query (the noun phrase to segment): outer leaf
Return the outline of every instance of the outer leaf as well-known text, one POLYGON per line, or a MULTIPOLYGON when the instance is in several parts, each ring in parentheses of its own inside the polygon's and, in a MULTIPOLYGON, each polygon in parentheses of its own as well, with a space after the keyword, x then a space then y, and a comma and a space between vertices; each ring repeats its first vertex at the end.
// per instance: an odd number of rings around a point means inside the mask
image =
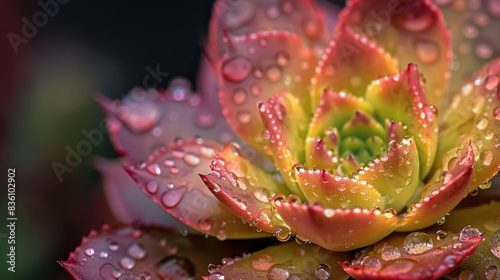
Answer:
POLYGON ((291 241, 290 243, 269 247, 239 260, 235 261, 212 270, 210 275, 204 277, 205 280, 222 279, 234 279, 247 280, 260 279, 264 280, 271 279, 347 279, 348 275, 342 270, 338 264, 340 261, 350 257, 350 253, 337 253, 326 250, 318 246, 310 245, 299 245, 291 241))
POLYGON ((223 41, 223 34, 240 35, 255 33, 264 30, 287 30, 300 35, 302 41, 306 42, 312 47, 322 48, 326 44, 328 37, 328 33, 323 15, 315 6, 313 1, 309 1, 293 0, 289 1, 269 0, 259 0, 255 1, 245 0, 241 1, 219 0, 215 3, 212 13, 212 18, 210 24, 209 50, 212 58, 217 58, 222 56, 224 48, 223 41))
POLYGON ((440 129, 439 137, 441 139, 438 149, 438 158, 443 158, 442 162, 436 162, 435 166, 442 165, 441 170, 447 170, 454 166, 461 150, 472 142, 476 156, 476 165, 470 189, 474 189, 479 185, 491 179, 500 170, 500 140, 499 136, 500 124, 500 59, 496 59, 484 66, 472 77, 472 81, 465 84, 460 95, 456 96, 451 105, 439 121, 440 129))
POLYGON ((301 99, 300 107, 308 111, 310 107, 308 102, 309 98, 308 86, 314 70, 316 59, 312 50, 305 47, 298 35, 282 31, 267 31, 238 37, 228 36, 228 50, 222 59, 215 62, 221 88, 219 95, 224 114, 233 129, 248 143, 259 150, 264 151, 267 142, 261 135, 263 128, 262 122, 259 117, 258 104, 263 102, 281 92, 287 92, 301 99))
POLYGON ((344 24, 338 25, 335 33, 320 61, 313 81, 312 102, 315 109, 325 89, 331 89, 336 92, 345 91, 356 96, 361 96, 369 83, 376 78, 397 72, 397 61, 393 59, 390 55, 363 36, 353 32, 351 28, 344 24))
POLYGON ((227 255, 233 255, 240 252, 243 247, 247 248, 255 244, 239 244, 240 248, 235 248, 235 243, 226 241, 223 246, 215 240, 197 236, 183 237, 179 233, 146 227, 123 226, 114 228, 105 225, 101 232, 92 231, 88 237, 83 238, 82 243, 74 252, 70 253, 68 260, 59 262, 74 278, 83 280, 92 279, 149 279, 154 280, 167 279, 188 280, 205 271, 208 264, 214 262, 227 255), (209 252, 211 254, 198 254, 199 250, 209 252))
POLYGON ((409 279, 413 280, 424 279, 437 279, 447 274, 460 265, 460 263, 474 252, 484 238, 484 234, 476 230, 465 228, 459 233, 460 237, 456 234, 450 234, 445 238, 441 237, 448 233, 440 233, 438 238, 434 236, 434 232, 415 232, 408 235, 398 234, 394 234, 364 251, 359 258, 351 263, 348 262, 342 263, 343 269, 349 274, 357 279, 383 279, 392 280, 409 279))
MULTIPOLYGON (((94 164, 104 177, 104 188, 108 203, 111 209, 120 222, 127 224, 139 224, 147 226, 155 226, 167 228, 174 228, 183 231, 191 229, 171 216, 162 209, 145 194, 123 168, 123 163, 120 161, 110 161, 99 157, 94 164)), ((196 231, 190 230, 194 233, 196 231)))
POLYGON ((232 212, 243 221, 261 230, 275 234, 277 229, 286 227, 282 220, 273 213, 272 206, 268 201, 276 194, 288 194, 287 188, 277 180, 275 176, 265 172, 252 164, 234 144, 228 144, 218 152, 214 160, 211 165, 211 173, 207 175, 200 175, 203 181, 214 195, 220 201, 232 212))
POLYGON ((278 200, 273 201, 278 212, 285 222, 303 238, 323 247, 335 251, 348 251, 372 244, 386 236, 394 230, 397 226, 397 217, 393 215, 384 214, 379 210, 371 210, 357 208, 351 209, 338 209, 324 208, 320 205, 309 205, 286 202, 278 200))
POLYGON ((178 137, 189 139, 197 135, 223 142, 234 140, 235 136, 219 111, 206 106, 200 107, 202 101, 199 96, 190 94, 190 90, 185 84, 178 81, 173 83, 167 91, 159 91, 151 89, 147 91, 141 88, 135 88, 122 100, 112 101, 103 96, 98 96, 97 100, 106 112, 108 129, 115 148, 120 154, 124 155, 127 162, 133 164, 143 161, 158 148, 165 143, 169 143, 178 137))
POLYGON ((194 139, 188 142, 178 141, 169 147, 164 147, 160 149, 146 162, 127 170, 138 183, 146 194, 164 210, 183 223, 195 229, 221 239, 232 238, 253 238, 263 236, 247 225, 242 225, 239 219, 226 209, 208 190, 198 176, 199 173, 207 173, 209 169, 209 162, 213 160, 215 151, 221 147, 213 142, 204 142, 199 139, 194 139))
POLYGON ((399 121, 408 126, 408 134, 414 137, 419 152, 420 164, 420 178, 425 178, 433 163, 436 152, 438 139, 437 134, 436 108, 428 103, 425 90, 418 70, 416 64, 409 64, 407 69, 398 74, 393 75, 373 82, 367 90, 366 95, 368 102, 374 106, 376 113, 380 118, 399 121))
POLYGON ((497 1, 493 0, 479 1, 472 1, 450 0, 442 1, 434 0, 433 2, 438 5, 452 34, 453 58, 451 70, 451 80, 449 84, 449 94, 442 104, 441 108, 446 109, 451 101, 452 97, 460 93, 464 80, 470 78, 474 71, 478 70, 491 59, 500 56, 500 42, 497 37, 500 32, 500 14, 497 1))
POLYGON ((471 225, 481 231, 486 233, 485 239, 471 257, 464 261, 462 265, 450 275, 449 279, 456 279, 456 277, 464 279, 490 279, 496 279, 500 278, 500 248, 500 202, 493 202, 479 206, 455 210, 450 213, 446 218, 446 222, 440 226, 434 226, 432 229, 444 231, 455 231, 464 225, 471 225), (496 255, 493 254, 495 251, 496 255))
POLYGON ((397 230, 400 231, 409 231, 421 229, 432 225, 450 211, 467 195, 472 177, 474 166, 474 154, 470 146, 463 156, 458 160, 458 164, 448 173, 444 174, 439 181, 433 182, 424 187, 421 201, 409 207, 408 213, 403 216, 403 219, 397 230))
POLYGON ((347 6, 342 12, 339 19, 338 30, 345 23, 357 32, 375 40, 379 46, 392 55, 403 65, 410 63, 417 63, 426 80, 426 87, 430 103, 437 106, 443 95, 449 78, 449 72, 451 61, 451 52, 450 35, 443 18, 438 8, 434 6, 430 0, 401 0, 384 1, 372 0, 366 1, 357 0, 349 2, 347 6))

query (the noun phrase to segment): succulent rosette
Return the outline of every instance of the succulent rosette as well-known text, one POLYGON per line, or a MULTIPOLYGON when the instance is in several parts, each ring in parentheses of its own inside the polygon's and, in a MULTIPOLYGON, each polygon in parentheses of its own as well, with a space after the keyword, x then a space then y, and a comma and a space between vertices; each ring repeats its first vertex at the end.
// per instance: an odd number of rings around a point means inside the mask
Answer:
MULTIPOLYGON (((209 66, 202 67, 199 94, 193 94, 184 80, 174 80, 166 91, 135 89, 120 102, 98 97, 105 111, 112 140, 123 158, 120 162, 99 161, 97 165, 105 174, 107 194, 112 208, 123 222, 163 228, 179 227, 183 235, 198 232, 217 237, 225 248, 238 245, 251 250, 256 246, 248 241, 227 245, 226 239, 251 239, 273 236, 286 243, 234 258, 224 258, 221 265, 210 265, 208 279, 347 279, 348 275, 358 279, 431 279, 445 276, 451 279, 497 279, 500 275, 500 204, 493 202, 500 197, 490 181, 500 169, 500 67, 498 38, 493 37, 500 29, 500 4, 496 1, 405 1, 351 0, 340 14, 332 32, 334 8, 307 0, 266 1, 262 0, 217 1, 214 7, 207 47, 209 66), (146 195, 142 197, 121 164, 146 195), (218 82, 218 95, 213 92, 213 76, 218 82), (287 242, 294 235, 296 242, 287 242)), ((199 267, 199 256, 185 248, 213 248, 214 239, 199 239, 195 233, 183 238, 151 228, 124 227, 92 234, 63 266, 76 278, 97 274, 106 279, 149 276, 153 279, 190 279, 197 273, 206 274, 199 267), (110 249, 108 242, 123 243, 123 251, 110 249), (160 244, 169 250, 155 249, 160 244)))

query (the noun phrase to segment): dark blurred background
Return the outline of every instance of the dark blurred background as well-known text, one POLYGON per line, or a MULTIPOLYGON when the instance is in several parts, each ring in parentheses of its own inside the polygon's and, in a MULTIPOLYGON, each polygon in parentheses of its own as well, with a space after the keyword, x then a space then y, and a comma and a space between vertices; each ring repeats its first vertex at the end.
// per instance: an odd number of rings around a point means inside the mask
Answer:
MULTIPOLYGON (((141 85, 149 67, 154 69, 158 64, 161 71, 170 74, 158 87, 166 87, 170 79, 176 76, 183 76, 194 82, 210 15, 213 0, 149 0, 145 1, 75 0, 59 0, 58 11, 48 17, 45 24, 36 30, 29 30, 31 38, 20 39, 26 21, 46 21, 39 13, 43 10, 40 3, 55 2, 50 0, 32 1, 1 0, 0 8, 0 151, 4 182, 0 184, 0 279, 71 279, 55 261, 67 259, 70 251, 80 244, 82 236, 87 235, 90 229, 99 228, 103 222, 116 223, 107 206, 99 176, 91 164, 94 154, 110 158, 117 157, 108 139, 92 148, 91 155, 83 156, 81 162, 69 172, 62 174, 60 182, 54 171, 53 162, 64 163, 69 149, 75 149, 77 144, 84 139, 82 131, 97 128, 103 116, 92 97, 98 92, 117 99, 134 86, 141 85), (16 273, 8 273, 6 261, 8 231, 6 227, 7 207, 7 168, 16 168, 16 273)), ((329 1, 340 4, 344 1, 329 1)))

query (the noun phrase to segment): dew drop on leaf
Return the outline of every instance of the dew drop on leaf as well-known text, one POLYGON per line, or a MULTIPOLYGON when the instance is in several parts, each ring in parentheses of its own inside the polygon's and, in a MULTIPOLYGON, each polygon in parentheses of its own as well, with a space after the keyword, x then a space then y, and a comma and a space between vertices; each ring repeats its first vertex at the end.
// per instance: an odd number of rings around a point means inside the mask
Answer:
POLYGON ((129 257, 122 257, 120 260, 120 265, 125 269, 130 270, 134 268, 135 264, 135 260, 129 257))
POLYGON ((432 249, 433 247, 433 242, 429 235, 423 232, 413 232, 408 235, 405 239, 403 245, 405 251, 410 254, 419 254, 424 253, 432 249))
POLYGON ((381 250, 381 256, 383 260, 387 261, 399 258, 401 257, 401 253, 400 251, 397 247, 389 245, 385 245, 381 250))
POLYGON ((271 266, 275 264, 275 262, 273 258, 268 254, 264 254, 264 253, 255 256, 252 261, 252 266, 255 270, 262 271, 267 271, 271 266))
POLYGON ((476 228, 469 225, 463 228, 460 233, 459 236, 460 241, 465 242, 473 242, 483 238, 482 233, 476 228))
POLYGON ((222 74, 225 79, 231 82, 240 82, 246 79, 249 75, 251 71, 252 66, 250 61, 243 57, 235 57, 225 62, 222 69, 222 74))
POLYGON ((290 274, 288 269, 285 265, 279 264, 275 264, 268 269, 267 274, 267 278, 270 280, 284 280, 288 279, 290 274))
POLYGON ((178 280, 188 279, 194 276, 194 266, 192 262, 185 258, 177 256, 170 256, 161 260, 156 266, 157 270, 157 274, 165 279, 178 280))
POLYGON ((133 258, 137 260, 143 259, 146 255, 146 251, 137 243, 133 243, 128 249, 128 254, 133 258))
POLYGON ((327 264, 319 264, 316 268, 315 273, 315 277, 320 280, 325 280, 329 279, 332 273, 332 268, 327 264))
POLYGON ((495 256, 500 259, 500 230, 497 230, 493 235, 490 241, 489 246, 491 253, 495 256))

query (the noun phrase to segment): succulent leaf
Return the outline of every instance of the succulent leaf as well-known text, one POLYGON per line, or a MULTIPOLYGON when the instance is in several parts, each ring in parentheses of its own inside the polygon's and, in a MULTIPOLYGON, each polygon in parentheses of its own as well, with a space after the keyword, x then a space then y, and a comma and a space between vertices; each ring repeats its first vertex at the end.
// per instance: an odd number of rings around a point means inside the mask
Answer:
POLYGON ((451 60, 451 38, 443 17, 438 8, 429 0, 409 0, 397 1, 358 0, 350 1, 340 15, 337 30, 342 28, 342 24, 348 24, 354 31, 375 41, 377 45, 397 59, 402 66, 411 63, 417 63, 426 81, 426 87, 430 104, 438 105, 443 95, 448 82, 451 60))
POLYGON ((267 248, 225 265, 220 265, 210 271, 210 275, 204 277, 205 280, 219 279, 234 279, 247 280, 260 279, 264 280, 271 279, 341 279, 348 280, 348 275, 339 267, 338 262, 350 257, 351 253, 341 253, 329 251, 314 245, 300 245, 293 242, 274 246, 267 248))
POLYGON ((358 96, 362 96, 368 84, 376 78, 397 72, 397 61, 371 41, 362 35, 356 33, 349 27, 344 24, 339 23, 333 37, 330 42, 321 59, 316 70, 316 74, 312 81, 312 102, 313 108, 317 107, 325 88, 338 92, 343 91, 358 96))
POLYGON ((409 279, 413 280, 424 279, 436 279, 446 275, 458 266, 477 249, 484 237, 484 233, 472 228, 466 227, 461 230, 459 234, 455 234, 443 232, 434 233, 430 231, 422 232, 415 232, 407 234, 394 234, 374 245, 363 250, 361 255, 350 263, 346 262, 341 264, 343 268, 348 274, 357 279, 369 280, 384 279, 409 279))
MULTIPOLYGON (((217 58, 223 55, 225 47, 223 43, 224 38, 224 34, 233 35, 242 35, 255 33, 262 30, 288 30, 299 35, 301 40, 307 43, 309 47, 321 50, 328 40, 328 31, 325 25, 325 20, 322 12, 315 5, 314 1, 289 0, 291 1, 263 0, 251 1, 247 0, 239 1, 218 0, 215 4, 212 13, 212 19, 210 23, 209 43, 208 48, 212 58, 217 58)), ((325 11, 332 15, 331 8, 325 11)), ((321 2, 323 9, 328 6, 321 2)))
POLYGON ((276 209, 285 222, 292 228, 296 230, 298 235, 322 247, 330 250, 343 252, 352 250, 372 244, 391 233, 397 226, 397 217, 389 213, 382 213, 379 209, 371 210, 357 208, 335 209, 329 208, 325 208, 318 204, 310 205, 284 201, 276 200, 274 202, 276 209))
POLYGON ((106 113, 108 130, 115 149, 122 155, 128 164, 136 164, 145 160, 161 146, 178 138, 190 139, 194 136, 202 136, 220 142, 225 142, 235 140, 235 136, 219 111, 207 106, 200 106, 203 102, 199 96, 190 93, 190 89, 184 80, 174 80, 167 91, 158 91, 153 89, 145 90, 141 88, 136 88, 130 91, 122 101, 112 101, 103 96, 98 96, 97 100, 106 113))
POLYGON ((206 187, 198 176, 199 173, 206 173, 210 170, 209 164, 214 158, 215 152, 220 149, 219 145, 209 141, 205 142, 200 139, 193 139, 189 141, 178 140, 170 146, 161 148, 146 162, 126 169, 141 187, 143 191, 165 211, 183 223, 197 230, 210 235, 216 236, 220 239, 233 238, 243 239, 248 238, 263 237, 263 234, 257 232, 247 225, 242 225, 239 219, 224 207, 212 194, 206 187))
POLYGON ((237 251, 230 247, 235 244, 226 244, 222 250, 219 243, 215 243, 213 239, 209 239, 199 236, 192 236, 188 239, 176 232, 162 230, 155 228, 127 226, 112 228, 105 225, 101 231, 91 231, 88 237, 84 237, 81 245, 72 252, 67 260, 59 262, 75 279, 138 279, 142 278, 154 280, 167 279, 193 279, 198 274, 202 273, 210 262, 214 262, 226 255, 235 254, 237 251), (211 254, 199 254, 197 250, 208 250, 211 254))
POLYGON ((486 182, 499 172, 500 160, 500 152, 498 148, 500 144, 499 132, 500 126, 500 59, 496 59, 485 65, 472 77, 472 81, 468 82, 463 86, 461 94, 455 96, 453 102, 445 112, 439 122, 440 129, 439 138, 438 156, 444 159, 440 162, 434 164, 443 166, 436 172, 445 171, 454 165, 461 150, 472 142, 476 156, 476 164, 470 190, 476 188, 481 184, 486 182))
POLYGON ((476 251, 457 269, 450 274, 450 278, 475 279, 496 279, 500 278, 500 248, 500 202, 493 202, 478 206, 453 210, 442 225, 437 225, 432 228, 438 232, 455 232, 461 227, 465 225, 469 225, 485 233, 485 238, 476 251))
POLYGON ((373 82, 368 88, 366 92, 366 100, 374 107, 375 113, 379 118, 394 121, 399 121, 407 126, 407 130, 409 135, 414 137, 419 154, 420 162, 420 178, 424 178, 431 168, 435 157, 438 141, 437 121, 436 110, 434 106, 428 103, 425 90, 418 70, 416 64, 409 64, 407 68, 399 73, 373 82))
POLYGON ((275 194, 288 194, 287 188, 272 175, 253 165, 250 159, 246 159, 239 149, 232 144, 228 144, 218 152, 211 164, 211 172, 207 175, 200 175, 203 181, 214 195, 228 209, 247 224, 256 227, 255 231, 260 230, 275 234, 277 228, 285 228, 286 226, 272 211, 272 206, 269 201, 275 194))
POLYGON ((453 97, 461 92, 463 81, 470 78, 474 72, 478 70, 491 59, 500 56, 500 43, 497 36, 500 32, 500 14, 497 1, 493 0, 485 1, 463 1, 459 0, 441 1, 434 0, 433 2, 439 7, 444 17, 452 35, 453 58, 451 70, 451 77, 447 97, 441 104, 440 108, 447 108, 453 97))
POLYGON ((404 215, 402 221, 397 230, 400 231, 409 231, 421 229, 432 225, 447 213, 453 209, 468 193, 470 183, 472 179, 474 167, 474 153, 470 145, 464 155, 458 160, 458 164, 451 170, 442 175, 441 179, 435 182, 429 183, 423 188, 421 201, 410 206, 407 214, 404 215))
POLYGON ((175 228, 181 231, 187 231, 196 232, 174 218, 167 213, 144 193, 137 184, 127 173, 123 168, 124 164, 120 159, 113 161, 100 158, 95 160, 94 164, 101 173, 103 177, 103 181, 104 189, 109 206, 119 221, 125 224, 140 224, 146 226, 155 226, 165 228, 175 228))

